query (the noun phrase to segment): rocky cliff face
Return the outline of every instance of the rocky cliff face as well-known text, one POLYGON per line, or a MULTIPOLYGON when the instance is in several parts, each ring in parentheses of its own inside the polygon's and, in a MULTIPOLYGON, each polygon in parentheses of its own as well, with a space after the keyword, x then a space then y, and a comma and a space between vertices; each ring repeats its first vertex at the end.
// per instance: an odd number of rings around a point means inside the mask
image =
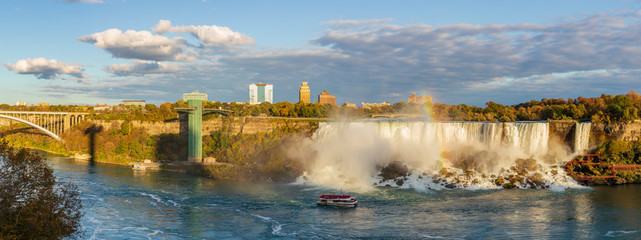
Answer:
MULTIPOLYGON (((602 143, 609 140, 624 141, 641 141, 641 121, 638 120, 625 123, 613 123, 609 124, 605 123, 591 123, 589 145, 591 149, 592 149, 598 146, 602 143)), ((575 141, 576 131, 576 121, 550 121, 549 124, 550 138, 554 138, 572 147, 575 141)))
MULTIPOLYGON (((224 127, 228 127, 232 134, 242 133, 247 134, 252 134, 262 132, 269 132, 275 129, 286 126, 298 128, 302 128, 313 127, 318 121, 302 119, 270 118, 266 117, 219 117, 202 121, 202 131, 203 135, 207 135, 212 131, 220 130, 224 127)), ((151 135, 158 135, 163 133, 176 134, 183 132, 187 132, 187 118, 181 118, 174 120, 162 122, 145 122, 131 121, 133 127, 146 129, 147 133, 151 135)), ((95 124, 103 126, 107 130, 114 128, 119 128, 124 120, 114 120, 110 121, 98 120, 90 120, 95 124)))
POLYGON ((548 142, 551 144, 558 144, 559 142, 571 147, 571 151, 575 142, 576 125, 576 121, 548 121, 549 131, 549 136, 551 141, 548 142))
POLYGON ((641 121, 637 120, 624 123, 615 123, 611 124, 599 123, 592 123, 591 136, 597 141, 613 140, 624 141, 637 141, 641 140, 641 121))

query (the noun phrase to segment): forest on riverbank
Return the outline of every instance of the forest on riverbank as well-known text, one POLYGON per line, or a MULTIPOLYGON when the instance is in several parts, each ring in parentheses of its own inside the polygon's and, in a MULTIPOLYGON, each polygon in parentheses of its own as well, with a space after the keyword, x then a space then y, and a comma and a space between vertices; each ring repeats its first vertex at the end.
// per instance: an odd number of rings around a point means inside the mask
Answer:
MULTIPOLYGON (((353 108, 346 105, 340 106, 328 104, 310 103, 291 103, 286 101, 272 104, 267 102, 255 105, 234 102, 228 103, 223 103, 216 101, 205 101, 202 105, 206 108, 231 110, 231 116, 263 116, 309 118, 329 118, 333 117, 350 118, 360 118, 367 117, 373 114, 390 114, 394 113, 409 114, 423 114, 436 120, 449 121, 499 121, 503 122, 514 121, 569 120, 575 120, 610 123, 615 122, 622 122, 640 119, 641 97, 638 93, 632 91, 623 95, 602 95, 598 97, 587 97, 532 100, 528 102, 511 105, 505 105, 494 102, 487 102, 484 107, 465 105, 466 104, 452 105, 437 103, 429 103, 420 104, 408 103, 403 101, 391 104, 382 104, 378 106, 353 108)), ((0 104, 0 110, 21 111, 50 111, 89 112, 93 114, 88 118, 100 120, 165 121, 177 118, 176 108, 187 107, 187 103, 181 99, 173 103, 166 102, 157 106, 153 104, 148 104, 144 107, 128 106, 115 106, 108 110, 95 111, 89 106, 65 105, 51 106, 47 105, 39 106, 12 106, 5 104, 0 104)), ((205 115, 204 120, 215 116, 205 115)))

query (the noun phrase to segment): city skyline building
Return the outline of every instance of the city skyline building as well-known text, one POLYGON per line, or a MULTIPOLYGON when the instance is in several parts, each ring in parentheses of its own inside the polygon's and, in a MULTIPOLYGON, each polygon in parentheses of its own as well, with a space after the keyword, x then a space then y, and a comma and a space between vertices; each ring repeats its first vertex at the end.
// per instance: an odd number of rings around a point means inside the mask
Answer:
POLYGON ((263 102, 266 102, 273 103, 273 85, 271 84, 266 84, 261 82, 257 84, 253 83, 249 86, 249 103, 252 104, 259 104, 263 102))
POLYGON ((302 82, 299 92, 299 102, 306 103, 310 103, 311 101, 311 96, 309 87, 307 82, 302 82))
POLYGON ((326 89, 325 91, 318 95, 318 103, 323 104, 329 104, 336 105, 335 96, 330 94, 329 93, 326 89))

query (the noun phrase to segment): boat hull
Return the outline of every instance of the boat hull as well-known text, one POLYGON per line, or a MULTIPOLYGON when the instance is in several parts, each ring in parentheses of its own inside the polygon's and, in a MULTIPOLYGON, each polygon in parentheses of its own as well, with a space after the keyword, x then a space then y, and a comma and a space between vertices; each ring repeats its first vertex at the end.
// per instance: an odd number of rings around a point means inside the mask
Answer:
POLYGON ((322 206, 327 206, 344 207, 355 207, 357 206, 357 202, 351 203, 342 203, 324 202, 319 201, 318 200, 317 205, 322 206))

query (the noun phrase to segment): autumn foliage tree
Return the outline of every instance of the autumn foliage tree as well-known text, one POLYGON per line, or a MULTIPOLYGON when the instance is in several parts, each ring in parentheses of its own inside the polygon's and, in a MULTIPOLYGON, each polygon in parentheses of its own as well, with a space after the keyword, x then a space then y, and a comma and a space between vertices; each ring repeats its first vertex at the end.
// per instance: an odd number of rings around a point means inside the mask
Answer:
POLYGON ((59 239, 67 237, 78 237, 81 217, 81 202, 77 188, 71 184, 57 182, 52 170, 44 161, 43 157, 36 153, 25 149, 15 149, 11 147, 4 141, 0 141, 0 239, 59 239))

